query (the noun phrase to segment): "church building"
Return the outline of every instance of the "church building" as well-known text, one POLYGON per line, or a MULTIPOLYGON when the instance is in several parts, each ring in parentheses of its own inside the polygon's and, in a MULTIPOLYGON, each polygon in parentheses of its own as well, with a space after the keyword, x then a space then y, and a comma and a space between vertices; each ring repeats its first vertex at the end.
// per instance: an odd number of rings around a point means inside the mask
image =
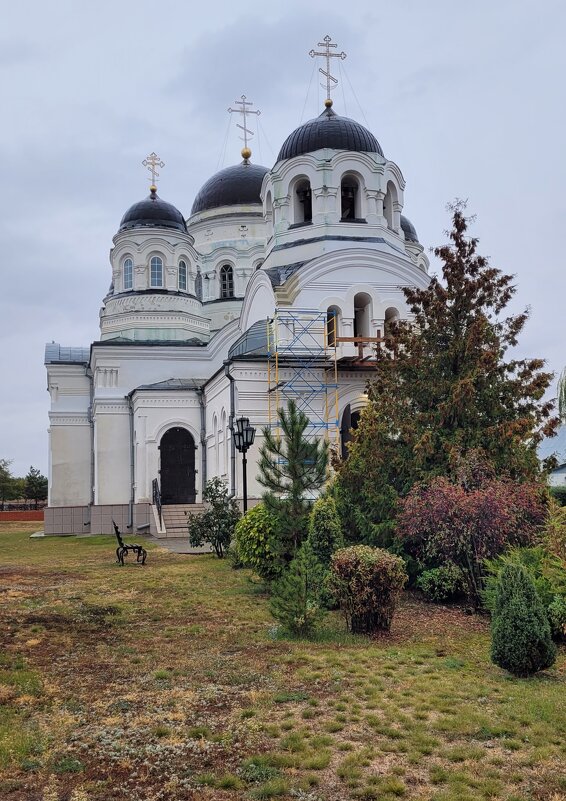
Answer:
MULTIPOLYGON (((365 389, 372 370, 372 355, 391 320, 408 316, 402 287, 428 285, 428 261, 411 222, 403 215, 405 182, 399 167, 385 155, 376 137, 360 123, 338 114, 329 98, 318 116, 288 134, 272 167, 255 165, 246 141, 241 162, 214 174, 197 193, 188 215, 157 195, 155 169, 163 164, 154 153, 146 159, 154 177, 148 197, 130 206, 119 223, 110 254, 111 284, 100 311, 100 336, 88 348, 47 344, 45 358, 51 403, 49 415, 49 497, 45 515, 45 534, 110 533, 113 518, 124 531, 146 531, 160 537, 186 533, 185 512, 198 508, 206 481, 218 475, 236 498, 243 499, 242 472, 235 434, 237 418, 247 418, 257 432, 248 456, 248 494, 251 503, 262 495, 256 469, 264 426, 276 425, 276 409, 294 398, 310 420, 310 432, 343 449, 366 398, 365 389)), ((328 36, 324 43, 328 78, 331 53, 328 36)), ((242 97, 244 130, 249 103, 242 97)))

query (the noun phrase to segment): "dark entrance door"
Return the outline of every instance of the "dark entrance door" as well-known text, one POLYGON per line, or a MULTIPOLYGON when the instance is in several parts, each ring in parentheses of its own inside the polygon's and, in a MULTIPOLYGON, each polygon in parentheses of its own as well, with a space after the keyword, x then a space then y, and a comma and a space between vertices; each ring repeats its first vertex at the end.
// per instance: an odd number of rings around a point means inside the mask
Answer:
POLYGON ((184 428, 176 427, 168 430, 162 437, 160 445, 160 457, 161 467, 160 471, 162 504, 171 504, 195 503, 196 496, 195 485, 195 444, 192 435, 184 428))

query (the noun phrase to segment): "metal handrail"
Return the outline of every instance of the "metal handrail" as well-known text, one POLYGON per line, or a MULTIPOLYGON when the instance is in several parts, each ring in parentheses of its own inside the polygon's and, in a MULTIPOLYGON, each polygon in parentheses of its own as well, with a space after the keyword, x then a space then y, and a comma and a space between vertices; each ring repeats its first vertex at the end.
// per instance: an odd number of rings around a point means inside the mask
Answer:
POLYGON ((153 503, 157 508, 161 528, 163 527, 162 514, 162 504, 160 488, 158 479, 154 478, 152 481, 152 491, 153 503))

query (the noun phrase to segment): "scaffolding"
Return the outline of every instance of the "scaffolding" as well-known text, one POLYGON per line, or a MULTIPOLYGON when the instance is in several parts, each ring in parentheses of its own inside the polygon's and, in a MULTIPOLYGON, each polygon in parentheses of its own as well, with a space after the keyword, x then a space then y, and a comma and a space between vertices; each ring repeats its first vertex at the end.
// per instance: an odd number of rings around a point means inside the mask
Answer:
POLYGON ((303 412, 309 421, 306 434, 311 437, 324 437, 331 444, 339 445, 338 382, 336 339, 336 320, 334 312, 308 309, 294 309, 277 308, 272 319, 267 320, 267 345, 268 403, 269 425, 279 433, 277 411, 291 400, 295 401, 298 409, 303 412))

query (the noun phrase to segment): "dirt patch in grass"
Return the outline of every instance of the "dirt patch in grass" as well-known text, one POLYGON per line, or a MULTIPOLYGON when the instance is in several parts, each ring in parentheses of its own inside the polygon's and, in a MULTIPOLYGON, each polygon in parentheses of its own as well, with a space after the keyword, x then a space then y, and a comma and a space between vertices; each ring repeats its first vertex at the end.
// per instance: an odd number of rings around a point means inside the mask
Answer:
POLYGON ((122 570, 114 564, 113 538, 35 540, 0 525, 0 586, 21 589, 3 594, 0 615, 0 797, 9 801, 165 801, 278 798, 328 801, 413 799, 421 801, 504 799, 508 801, 560 801, 566 793, 561 766, 566 758, 565 656, 562 650, 556 668, 527 681, 511 678, 490 664, 487 621, 459 609, 425 604, 415 596, 404 596, 389 634, 374 640, 346 635, 339 614, 330 615, 329 627, 314 643, 277 638, 266 602, 247 574, 211 557, 173 555, 148 543, 149 559, 144 569, 122 570))

